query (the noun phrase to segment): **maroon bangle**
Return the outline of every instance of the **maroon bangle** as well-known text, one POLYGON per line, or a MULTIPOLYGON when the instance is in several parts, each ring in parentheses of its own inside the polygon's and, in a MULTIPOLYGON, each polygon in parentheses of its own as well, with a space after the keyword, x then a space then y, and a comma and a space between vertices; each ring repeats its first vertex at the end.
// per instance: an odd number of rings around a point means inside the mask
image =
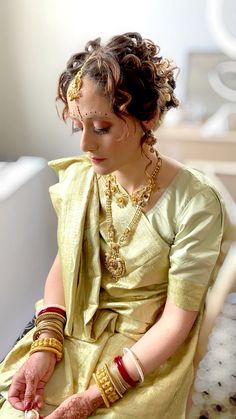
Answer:
POLYGON ((61 309, 57 307, 55 307, 51 306, 53 307, 48 307, 39 311, 37 315, 37 317, 42 314, 46 313, 51 312, 57 313, 65 317, 66 319, 66 314, 65 310, 61 309))
POLYGON ((122 356, 117 356, 114 358, 114 362, 116 363, 118 370, 122 377, 131 387, 135 387, 138 382, 139 381, 134 381, 130 376, 125 368, 124 364, 123 363, 122 356))

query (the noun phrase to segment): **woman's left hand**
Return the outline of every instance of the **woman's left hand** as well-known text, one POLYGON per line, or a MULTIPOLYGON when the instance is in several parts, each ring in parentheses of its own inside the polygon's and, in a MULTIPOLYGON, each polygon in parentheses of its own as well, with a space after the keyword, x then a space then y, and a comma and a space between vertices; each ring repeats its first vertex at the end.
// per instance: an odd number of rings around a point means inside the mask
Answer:
POLYGON ((46 419, 85 419, 89 417, 92 413, 96 409, 104 404, 104 403, 98 388, 95 384, 87 390, 82 393, 75 394, 71 396, 62 403, 54 412, 49 415, 44 418, 46 419))

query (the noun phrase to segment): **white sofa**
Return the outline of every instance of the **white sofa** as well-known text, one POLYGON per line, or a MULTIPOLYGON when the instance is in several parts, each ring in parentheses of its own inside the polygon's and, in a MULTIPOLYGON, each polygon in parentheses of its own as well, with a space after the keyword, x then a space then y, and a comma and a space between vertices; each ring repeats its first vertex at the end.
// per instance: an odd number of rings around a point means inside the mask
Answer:
POLYGON ((43 158, 29 157, 21 157, 18 161, 10 163, 0 163, 0 278, 1 282, 0 303, 1 332, 0 347, 0 360, 4 357, 34 313, 34 304, 36 300, 42 297, 45 278, 55 255, 57 250, 56 241, 56 217, 49 198, 48 189, 49 185, 55 183, 57 179, 52 170, 47 167, 47 163, 43 158))

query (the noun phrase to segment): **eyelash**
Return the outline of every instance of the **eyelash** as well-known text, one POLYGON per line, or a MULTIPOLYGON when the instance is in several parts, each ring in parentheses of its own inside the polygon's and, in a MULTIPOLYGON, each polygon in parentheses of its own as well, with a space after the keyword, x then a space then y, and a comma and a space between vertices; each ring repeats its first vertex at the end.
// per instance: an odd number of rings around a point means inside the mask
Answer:
POLYGON ((72 123, 72 134, 82 131, 82 128, 75 127, 74 123, 72 123))
MULTIPOLYGON (((108 133, 109 129, 109 127, 105 128, 98 129, 94 128, 93 129, 94 133, 99 134, 97 135, 102 135, 108 133)), ((75 133, 83 131, 83 128, 75 127, 74 123, 72 123, 72 134, 76 134, 75 133)))

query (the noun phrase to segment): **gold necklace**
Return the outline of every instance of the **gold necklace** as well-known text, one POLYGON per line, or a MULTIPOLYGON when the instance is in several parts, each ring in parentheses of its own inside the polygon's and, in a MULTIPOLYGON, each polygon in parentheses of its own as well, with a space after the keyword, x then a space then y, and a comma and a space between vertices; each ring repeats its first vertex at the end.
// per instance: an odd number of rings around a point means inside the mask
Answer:
POLYGON ((113 282, 117 282, 126 272, 125 260, 121 258, 119 253, 120 247, 127 244, 135 230, 141 217, 143 208, 145 208, 149 201, 152 192, 156 184, 157 177, 161 168, 162 160, 157 153, 157 162, 154 170, 148 181, 147 185, 141 188, 138 192, 136 204, 136 210, 131 220, 119 238, 117 236, 117 232, 113 223, 112 208, 112 196, 114 192, 113 184, 114 180, 114 175, 107 175, 105 184, 106 206, 105 205, 107 227, 108 231, 109 250, 105 254, 105 265, 107 269, 111 274, 113 282))
POLYGON ((118 184, 117 183, 115 175, 111 174, 109 175, 111 183, 111 191, 116 197, 116 204, 121 208, 125 207, 128 203, 129 199, 131 199, 132 204, 135 206, 139 204, 140 202, 142 203, 143 198, 146 194, 149 191, 152 180, 152 178, 156 176, 155 169, 151 176, 147 175, 149 179, 148 183, 147 184, 142 186, 136 191, 129 196, 129 194, 127 193, 121 192, 121 191, 118 184))

